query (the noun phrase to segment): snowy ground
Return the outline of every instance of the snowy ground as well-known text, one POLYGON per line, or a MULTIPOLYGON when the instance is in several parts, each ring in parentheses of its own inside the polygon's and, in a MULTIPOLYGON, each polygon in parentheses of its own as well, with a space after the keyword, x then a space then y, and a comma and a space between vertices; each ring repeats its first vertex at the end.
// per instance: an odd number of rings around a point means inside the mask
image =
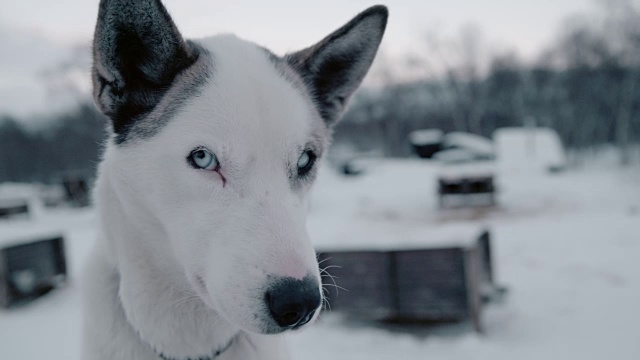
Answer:
MULTIPOLYGON (((417 328, 385 327, 376 324, 348 322, 337 315, 327 316, 309 330, 291 336, 292 351, 299 360, 334 359, 356 360, 365 359, 519 359, 595 359, 638 360, 640 355, 640 218, 640 171, 599 166, 552 176, 532 173, 501 174, 499 207, 494 209, 438 211, 434 194, 434 167, 423 162, 406 160, 382 163, 371 167, 364 177, 349 179, 339 178, 326 171, 319 180, 312 199, 309 226, 312 237, 317 244, 330 243, 372 225, 397 229, 461 227, 476 223, 491 226, 493 235, 498 282, 509 287, 509 294, 503 303, 490 306, 484 314, 487 334, 477 336, 466 323, 417 328)), ((35 229, 64 231, 68 237, 68 254, 72 279, 68 286, 24 307, 0 311, 0 359, 79 359, 80 321, 80 302, 77 278, 94 236, 95 214, 91 211, 60 210, 41 214, 33 222, 22 220, 0 223, 0 239, 35 229)))

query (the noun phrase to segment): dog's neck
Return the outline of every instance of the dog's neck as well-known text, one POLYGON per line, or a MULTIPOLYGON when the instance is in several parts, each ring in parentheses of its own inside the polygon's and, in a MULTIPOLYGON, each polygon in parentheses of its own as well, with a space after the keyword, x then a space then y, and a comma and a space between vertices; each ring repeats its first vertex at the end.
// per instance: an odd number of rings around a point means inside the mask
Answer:
POLYGON ((127 196, 110 178, 108 170, 103 167, 100 181, 96 186, 96 197, 100 218, 101 231, 107 246, 109 260, 119 275, 119 297, 128 322, 139 336, 141 341, 149 345, 158 355, 159 359, 215 358, 216 353, 222 353, 230 347, 234 338, 241 332, 204 303, 191 287, 183 271, 173 255, 169 241, 163 229, 148 209, 136 208, 133 201, 124 201, 123 197, 127 196))
MULTIPOLYGON (((218 359, 226 353, 233 346, 237 339, 241 335, 240 333, 230 339, 227 344, 220 348, 216 350, 209 356, 198 356, 197 359, 200 360, 214 360, 218 359)), ((158 357, 163 360, 180 360, 170 357, 166 356, 162 353, 158 353, 158 357)), ((193 359, 190 356, 188 359, 189 360, 193 359)))

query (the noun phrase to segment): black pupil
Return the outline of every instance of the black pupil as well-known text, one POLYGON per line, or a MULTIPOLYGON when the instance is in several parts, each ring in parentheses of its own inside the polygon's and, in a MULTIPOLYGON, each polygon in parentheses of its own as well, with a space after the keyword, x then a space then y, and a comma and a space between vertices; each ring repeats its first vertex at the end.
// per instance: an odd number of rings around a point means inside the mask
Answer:
POLYGON ((204 151, 202 150, 197 151, 195 154, 194 154, 196 158, 200 159, 204 159, 206 155, 204 151))

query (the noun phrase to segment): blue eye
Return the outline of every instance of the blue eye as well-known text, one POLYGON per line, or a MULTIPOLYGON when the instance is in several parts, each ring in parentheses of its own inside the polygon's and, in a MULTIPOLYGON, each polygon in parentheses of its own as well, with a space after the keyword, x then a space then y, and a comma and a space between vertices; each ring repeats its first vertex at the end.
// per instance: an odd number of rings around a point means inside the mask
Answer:
POLYGON ((303 176, 309 173, 311 169, 312 169, 317 157, 313 151, 309 150, 305 150, 301 155, 298 160, 297 165, 297 171, 299 176, 303 176))
POLYGON ((211 171, 216 171, 219 167, 219 163, 217 158, 214 153, 205 148, 199 148, 192 151, 188 158, 189 163, 195 168, 200 169, 211 171))

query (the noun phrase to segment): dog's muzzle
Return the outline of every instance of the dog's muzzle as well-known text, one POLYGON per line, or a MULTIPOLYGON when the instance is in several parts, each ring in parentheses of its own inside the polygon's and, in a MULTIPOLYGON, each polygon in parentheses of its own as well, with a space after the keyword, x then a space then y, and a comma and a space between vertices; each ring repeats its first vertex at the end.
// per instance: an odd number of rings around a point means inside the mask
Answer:
POLYGON ((321 296, 318 283, 313 277, 308 276, 301 280, 290 278, 280 278, 275 280, 269 287, 265 294, 265 301, 272 317, 280 327, 287 329, 296 329, 308 323, 314 316, 316 312, 321 306, 321 296))

